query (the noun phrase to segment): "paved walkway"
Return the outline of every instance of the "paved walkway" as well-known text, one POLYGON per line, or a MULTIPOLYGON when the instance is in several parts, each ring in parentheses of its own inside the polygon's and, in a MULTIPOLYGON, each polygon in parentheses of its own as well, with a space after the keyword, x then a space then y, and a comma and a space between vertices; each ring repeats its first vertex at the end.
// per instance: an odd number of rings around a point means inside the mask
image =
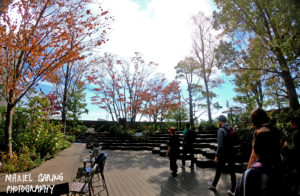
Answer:
MULTIPOLYGON (((105 167, 105 176, 110 196, 177 196, 192 195, 215 196, 227 196, 226 190, 230 187, 230 176, 227 174, 222 174, 221 178, 217 187, 217 191, 213 192, 207 189, 207 181, 213 179, 215 173, 215 169, 204 169, 195 167, 194 171, 188 167, 183 171, 180 167, 177 178, 172 177, 169 170, 169 160, 165 157, 161 157, 156 154, 152 154, 151 151, 131 151, 109 150, 104 150, 108 155, 105 167)), ((60 153, 54 158, 44 163, 39 167, 29 172, 19 173, 19 175, 24 177, 27 174, 31 174, 32 182, 28 182, 20 183, 5 181, 6 174, 0 174, 0 192, 5 192, 8 185, 17 185, 21 184, 30 185, 36 185, 40 174, 58 174, 63 173, 63 181, 56 179, 55 183, 64 184, 60 187, 56 185, 54 190, 64 190, 66 186, 70 185, 75 178, 79 179, 83 179, 83 158, 88 157, 88 151, 83 144, 73 144, 71 148, 65 150, 60 153)), ((106 195, 106 192, 102 189, 96 186, 95 195, 106 195)), ((93 185, 97 186, 101 183, 95 175, 93 185)), ((237 174, 238 180, 242 175, 237 174)), ((48 180, 47 184, 53 184, 48 180)), ((177 164, 180 165, 180 160, 177 164)), ((187 164, 189 167, 189 160, 187 164)))
MULTIPOLYGON (((55 188, 52 190, 53 195, 58 192, 64 192, 68 189, 67 185, 71 183, 76 176, 78 168, 82 161, 81 160, 82 155, 86 152, 85 144, 73 144, 71 147, 62 151, 57 155, 53 158, 43 163, 38 167, 28 172, 10 174, 0 173, 0 195, 6 192, 12 193, 12 189, 14 189, 15 193, 22 192, 26 192, 28 187, 34 187, 38 186, 38 189, 34 194, 43 193, 51 193, 51 188, 55 188)), ((33 195, 34 193, 33 191, 27 191, 33 195)))
MULTIPOLYGON (((174 196, 193 195, 216 196, 229 196, 226 192, 230 187, 230 174, 222 174, 221 178, 217 187, 217 191, 213 192, 207 189, 207 181, 213 179, 215 173, 215 169, 204 169, 196 167, 193 171, 187 166, 185 170, 179 169, 178 176, 174 178, 170 175, 169 166, 169 160, 165 157, 161 157, 148 151, 134 151, 104 150, 108 155, 105 167, 105 177, 108 187, 109 195, 114 196, 174 196)), ((106 195, 105 191, 99 189, 95 189, 96 195, 106 195)), ((237 174, 237 179, 241 178, 241 174, 237 174)), ((96 186, 100 182, 94 182, 96 186)), ((178 165, 181 165, 180 161, 178 161, 178 165)), ((189 162, 186 163, 189 167, 189 162)), ((83 157, 88 155, 86 153, 83 157)), ((79 175, 81 168, 79 168, 79 175)))

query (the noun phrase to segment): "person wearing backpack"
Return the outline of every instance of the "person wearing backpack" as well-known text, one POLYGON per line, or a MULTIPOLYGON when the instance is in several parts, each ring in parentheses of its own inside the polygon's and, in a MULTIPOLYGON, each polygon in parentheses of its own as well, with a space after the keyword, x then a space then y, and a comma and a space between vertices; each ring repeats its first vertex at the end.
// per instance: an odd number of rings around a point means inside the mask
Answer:
POLYGON ((191 164, 190 168, 193 169, 194 167, 195 158, 194 157, 194 149, 195 135, 195 131, 191 130, 190 127, 190 123, 186 123, 186 128, 183 133, 183 149, 182 166, 180 167, 185 168, 185 163, 187 156, 188 152, 190 154, 191 160, 191 164))
POLYGON ((216 164, 216 171, 215 176, 213 181, 209 181, 208 184, 208 188, 213 191, 215 191, 222 172, 226 163, 228 163, 228 167, 231 177, 231 190, 227 190, 228 194, 233 196, 234 194, 236 183, 235 167, 234 158, 234 154, 232 145, 230 142, 228 129, 229 130, 231 129, 227 123, 227 119, 224 115, 220 115, 218 118, 219 129, 218 132, 218 145, 214 161, 216 164))

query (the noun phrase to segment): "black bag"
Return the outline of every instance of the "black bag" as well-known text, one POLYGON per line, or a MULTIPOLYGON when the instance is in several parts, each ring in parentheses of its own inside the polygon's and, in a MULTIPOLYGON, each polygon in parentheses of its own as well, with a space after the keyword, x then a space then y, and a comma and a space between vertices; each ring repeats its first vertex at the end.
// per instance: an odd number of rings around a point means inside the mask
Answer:
POLYGON ((227 127, 226 126, 222 127, 227 131, 227 142, 226 140, 227 144, 227 148, 231 151, 236 155, 237 153, 241 151, 241 143, 238 133, 235 131, 234 130, 231 126, 227 127))

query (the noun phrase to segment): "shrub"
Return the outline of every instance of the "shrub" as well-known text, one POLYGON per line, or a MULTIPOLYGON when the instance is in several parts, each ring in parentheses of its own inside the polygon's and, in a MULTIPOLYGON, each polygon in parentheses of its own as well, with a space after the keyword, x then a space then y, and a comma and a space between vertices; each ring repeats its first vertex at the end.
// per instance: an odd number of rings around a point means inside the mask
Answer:
POLYGON ((269 112, 269 116, 271 117, 271 122, 280 130, 282 139, 285 140, 289 137, 290 137, 290 133, 291 129, 289 122, 290 122, 291 117, 297 114, 298 115, 300 114, 300 110, 296 111, 292 111, 291 109, 287 108, 286 109, 278 110, 273 110, 269 112))
POLYGON ((11 173, 28 171, 41 164, 44 160, 40 158, 39 154, 36 154, 35 150, 34 149, 30 149, 26 146, 23 146, 19 153, 17 155, 14 151, 12 156, 5 154, 7 153, 2 152, 1 155, 1 159, 3 164, 1 168, 0 167, 0 172, 6 172, 11 173))
POLYGON ((198 130, 201 131, 210 130, 214 130, 218 129, 218 126, 216 122, 209 123, 211 122, 207 121, 201 121, 198 127, 198 130))
MULTIPOLYGON (((13 148, 14 152, 12 156, 2 153, 2 159, 3 165, 0 171, 7 172, 12 172, 27 171, 35 167, 45 160, 54 156, 60 151, 70 146, 71 145, 70 141, 75 141, 74 137, 68 137, 61 132, 62 126, 58 124, 57 126, 48 119, 47 108, 49 106, 49 102, 46 98, 40 97, 33 97, 27 107, 17 107, 14 117, 12 130, 13 148)), ((4 129, 2 125, 4 121, 3 119, 0 125, 0 138, 3 143, 4 137, 1 135, 4 134, 4 129)))

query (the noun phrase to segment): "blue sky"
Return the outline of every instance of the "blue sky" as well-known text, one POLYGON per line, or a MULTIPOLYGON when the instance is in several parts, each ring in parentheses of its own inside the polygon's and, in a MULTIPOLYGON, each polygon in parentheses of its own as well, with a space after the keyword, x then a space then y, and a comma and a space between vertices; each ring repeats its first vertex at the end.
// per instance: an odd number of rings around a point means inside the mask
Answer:
MULTIPOLYGON (((165 74, 170 81, 175 79, 176 72, 174 68, 178 62, 186 57, 191 55, 191 34, 191 17, 198 12, 202 12, 210 16, 215 7, 212 1, 208 0, 104 0, 102 7, 106 10, 108 10, 115 20, 111 25, 112 30, 109 33, 109 40, 101 49, 102 53, 107 52, 115 54, 123 58, 127 58, 133 56, 134 52, 139 52, 143 54, 146 61, 153 61, 159 64, 157 71, 165 74)), ((235 94, 227 76, 221 74, 223 79, 226 83, 214 90, 218 97, 213 101, 218 101, 221 106, 225 109, 227 100, 232 106, 232 98, 235 94)), ((87 89, 87 95, 86 100, 88 104, 89 113, 82 115, 82 119, 89 120, 97 120, 98 118, 109 119, 109 115, 97 106, 90 104, 90 99, 94 93, 87 89)), ((213 111, 213 117, 218 116, 223 110, 218 111, 213 111)), ((205 114, 202 119, 207 119, 205 114)))
MULTIPOLYGON (((178 62, 186 57, 191 55, 191 17, 198 12, 202 12, 210 16, 215 7, 212 1, 208 0, 118 0, 105 0, 103 4, 103 9, 108 9, 115 20, 111 25, 112 30, 109 33, 109 41, 103 45, 102 52, 108 52, 116 54, 124 58, 132 56, 134 52, 141 52, 147 61, 153 61, 159 64, 157 71, 165 74, 169 80, 174 80, 176 73, 174 68, 178 62)), ((225 110, 227 100, 230 105, 234 105, 232 99, 235 94, 231 85, 228 77, 223 74, 221 74, 225 83, 213 91, 219 96, 215 99, 225 110)), ((99 118, 108 119, 109 115, 95 105, 88 104, 89 114, 81 116, 85 119, 95 120, 99 118)), ((87 90, 87 100, 89 103, 90 97, 94 94, 87 90)), ((223 110, 218 111, 213 111, 213 117, 218 116, 223 110)), ((202 119, 207 119, 204 114, 202 119)))

